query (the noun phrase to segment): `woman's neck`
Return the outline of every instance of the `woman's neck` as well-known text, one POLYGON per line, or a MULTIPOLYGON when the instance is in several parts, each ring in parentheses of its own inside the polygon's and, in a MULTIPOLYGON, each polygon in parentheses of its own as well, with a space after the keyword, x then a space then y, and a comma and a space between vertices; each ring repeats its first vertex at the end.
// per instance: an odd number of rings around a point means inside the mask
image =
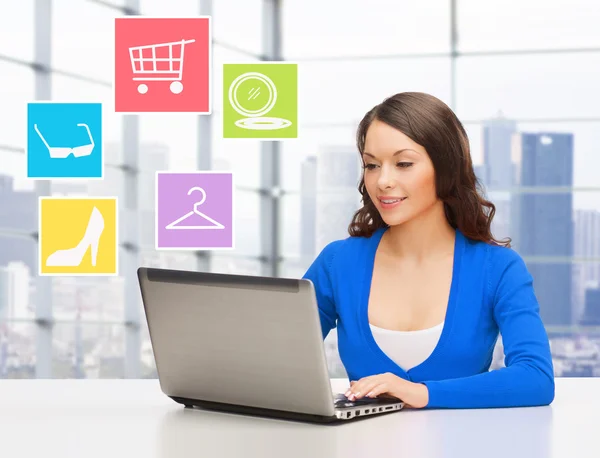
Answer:
POLYGON ((455 237, 455 229, 447 222, 442 201, 438 202, 431 209, 404 223, 389 227, 384 236, 384 248, 390 255, 418 262, 442 258, 453 253, 455 237))

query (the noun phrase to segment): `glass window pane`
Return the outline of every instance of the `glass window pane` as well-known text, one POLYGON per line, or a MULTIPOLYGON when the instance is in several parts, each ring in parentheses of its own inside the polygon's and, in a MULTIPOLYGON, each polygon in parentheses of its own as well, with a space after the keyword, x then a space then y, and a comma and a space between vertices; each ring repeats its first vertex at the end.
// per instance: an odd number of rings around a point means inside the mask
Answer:
POLYGON ((307 127, 303 129, 302 137, 292 142, 282 142, 281 160, 281 181, 286 191, 301 191, 303 180, 311 180, 310 169, 312 161, 318 162, 318 157, 329 149, 344 147, 349 151, 353 151, 358 161, 359 157, 355 139, 358 122, 350 122, 344 125, 333 127, 307 127))
POLYGON ((303 192, 296 192, 284 194, 280 201, 280 209, 281 245, 282 256, 286 258, 286 263, 285 267, 287 276, 295 266, 303 266, 303 261, 314 256, 315 250, 316 227, 315 223, 316 217, 316 187, 312 189, 303 189, 303 192))
POLYGON ((525 2, 517 0, 505 0, 501 2, 488 2, 477 0, 460 0, 457 4, 457 12, 459 47, 461 51, 472 51, 567 48, 600 46, 600 33, 597 26, 600 20, 600 10, 588 0, 529 0, 525 2))
POLYGON ((223 139, 221 133, 213 127, 212 144, 213 149, 212 154, 212 169, 216 171, 230 171, 234 174, 234 178, 236 187, 245 188, 256 189, 260 188, 261 183, 261 142, 241 139, 223 139))
POLYGON ((220 0, 213 2, 213 38, 219 42, 227 44, 243 50, 258 54, 262 52, 262 31, 263 23, 262 19, 263 7, 263 0, 220 0))
POLYGON ((434 52, 449 52, 450 22, 450 1, 428 0, 416 2, 390 2, 386 0, 373 0, 366 5, 363 0, 333 0, 325 1, 312 0, 308 1, 283 1, 283 9, 284 53, 287 60, 299 57, 347 56, 434 52))
POLYGON ((0 233, 2 230, 23 231, 29 233, 37 230, 37 197, 34 191, 34 182, 26 179, 25 162, 25 154, 0 149, 0 233))
POLYGON ((200 7, 200 2, 197 0, 170 0, 167 2, 152 0, 139 0, 141 14, 148 16, 165 17, 188 16, 195 16, 199 15, 200 7))
MULTIPOLYGON (((336 189, 328 188, 319 183, 316 187, 307 185, 300 193, 288 194, 284 195, 282 202, 281 224, 282 228, 282 248, 283 256, 297 262, 300 269, 307 267, 314 258, 324 247, 329 242, 349 236, 348 227, 354 214, 361 206, 359 200, 360 195, 356 187, 340 187, 336 189)), ((309 171, 313 176, 314 183, 314 171, 309 171)))
POLYGON ((35 308, 31 291, 34 286, 35 279, 37 272, 32 270, 36 248, 36 244, 33 239, 11 238, 0 236, 0 320, 33 319, 35 315, 35 308))
POLYGON ((388 97, 400 92, 409 91, 427 92, 439 98, 445 102, 450 104, 450 61, 446 58, 430 58, 426 59, 383 59, 363 61, 336 61, 312 63, 303 63, 299 68, 299 101, 300 135, 304 135, 304 124, 358 122, 368 110, 388 97))
POLYGON ((225 255, 216 254, 212 256, 211 263, 211 272, 220 273, 225 273, 241 275, 257 276, 261 275, 261 262, 258 260, 227 256, 225 255))
POLYGON ((0 72, 2 83, 0 86, 0 100, 2 101, 0 112, 0 144, 25 148, 26 140, 26 127, 27 103, 34 100, 34 73, 30 68, 3 61, 0 61, 0 72))
POLYGON ((544 321, 547 326, 566 326, 579 322, 583 312, 585 288, 594 287, 600 280, 600 191, 557 192, 550 189, 544 192, 536 191, 534 184, 533 189, 529 188, 511 193, 489 192, 489 198, 496 205, 497 213, 492 223, 492 231, 497 238, 511 237, 513 247, 525 260, 531 268, 534 279, 534 287, 539 297, 544 321))
POLYGON ((125 325, 113 325, 80 323, 57 323, 53 329, 53 349, 52 362, 53 378, 57 379, 66 378, 112 379, 124 378, 125 332, 125 325))
POLYGON ((494 221, 506 228, 504 233, 500 237, 510 236, 514 248, 524 256, 533 259, 552 260, 575 257, 579 259, 597 260, 600 256, 598 245, 600 241, 600 232, 598 232, 598 220, 600 213, 600 191, 579 191, 573 192, 548 189, 544 191, 537 191, 534 187, 510 193, 490 192, 487 197, 498 207, 494 221), (580 237, 574 240, 574 235, 583 231, 589 232, 589 241, 585 241, 580 237))
POLYGON ((165 170, 190 171, 197 170, 198 140, 198 117, 185 114, 172 114, 145 114, 139 116, 140 144, 140 163, 142 168, 147 171, 165 170), (145 152, 155 149, 161 152, 145 158, 145 152))
POLYGON ((456 101, 457 113, 462 120, 480 120, 495 116, 501 111, 506 117, 523 119, 536 118, 540 119, 557 118, 562 119, 592 117, 600 117, 600 93, 597 89, 597 70, 600 66, 600 54, 575 54, 463 57, 457 61, 457 80, 456 101))
POLYGON ((306 272, 314 260, 316 256, 309 258, 301 259, 293 257, 291 258, 285 258, 280 264, 280 276, 284 278, 301 278, 306 272))
POLYGON ((140 264, 146 267, 154 267, 178 270, 197 270, 197 263, 195 253, 189 252, 167 251, 159 251, 155 250, 154 245, 151 247, 146 246, 142 248, 140 264))
POLYGON ((96 2, 89 2, 66 0, 52 0, 52 67, 59 69, 85 75, 92 78, 105 81, 110 84, 113 78, 114 58, 114 18, 123 14, 119 11, 96 2))
POLYGON ((124 277, 101 277, 97 278, 87 277, 54 277, 53 282, 53 314, 56 320, 75 320, 79 314, 82 320, 93 321, 122 321, 124 314, 124 277))
MULTIPOLYGON (((0 54, 6 55, 27 61, 34 61, 34 0, 20 0, 9 5, 3 5, 4 10, 0 17, 0 30, 4 38, 0 42, 0 54), (7 12, 10 8, 10 14, 7 12)), ((5 72, 0 72, 3 76, 5 72)))
MULTIPOLYGON (((257 192, 251 191, 243 191, 236 188, 234 196, 234 215, 235 225, 234 229, 235 249, 228 251, 236 255, 259 256, 261 248, 261 234, 263 230, 263 225, 260 214, 260 196, 257 192)), ((224 252, 222 256, 227 256, 224 252)))
POLYGON ((597 153, 597 147, 600 142, 600 122, 585 122, 521 123, 505 119, 493 118, 482 124, 471 124, 467 126, 471 144, 474 163, 485 164, 485 151, 487 150, 489 166, 486 186, 488 190, 507 190, 513 179, 509 175, 516 172, 511 169, 511 163, 515 162, 513 155, 519 142, 511 133, 540 134, 570 134, 573 138, 572 148, 568 147, 563 151, 568 159, 567 163, 557 161, 549 162, 547 166, 553 168, 555 174, 568 174, 562 182, 562 186, 587 187, 600 187, 598 172, 600 168, 600 159, 597 153), (564 168, 566 163, 572 169, 572 173, 567 172, 564 168), (502 125, 512 126, 505 130, 502 125), (485 137, 490 140, 484 142, 485 137), (513 144, 516 140, 517 145, 513 144))
POLYGON ((4 378, 9 379, 28 379, 35 378, 36 344, 36 327, 35 323, 25 322, 6 322, 0 320, 0 379, 4 378))

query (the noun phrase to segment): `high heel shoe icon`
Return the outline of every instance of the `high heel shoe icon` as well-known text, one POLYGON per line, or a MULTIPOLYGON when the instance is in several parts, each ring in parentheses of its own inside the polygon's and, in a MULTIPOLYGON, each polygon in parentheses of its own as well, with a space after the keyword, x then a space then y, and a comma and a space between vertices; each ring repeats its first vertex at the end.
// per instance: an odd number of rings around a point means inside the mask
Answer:
POLYGON ((91 248, 91 256, 92 266, 96 266, 98 248, 100 237, 104 230, 104 218, 98 209, 94 207, 91 214, 84 236, 75 247, 70 249, 58 250, 47 257, 46 266, 59 267, 72 267, 80 265, 89 247, 91 248))

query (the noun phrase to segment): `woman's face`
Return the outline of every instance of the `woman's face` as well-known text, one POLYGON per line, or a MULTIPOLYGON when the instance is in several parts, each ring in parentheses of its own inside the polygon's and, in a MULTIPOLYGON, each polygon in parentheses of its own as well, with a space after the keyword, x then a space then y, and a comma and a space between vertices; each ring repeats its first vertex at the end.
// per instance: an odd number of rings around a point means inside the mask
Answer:
POLYGON ((364 168, 364 181, 367 192, 386 224, 392 226, 401 224, 427 212, 439 201, 436 194, 435 183, 435 173, 433 164, 425 149, 400 131, 378 120, 374 120, 367 131, 364 150, 362 157, 364 168))

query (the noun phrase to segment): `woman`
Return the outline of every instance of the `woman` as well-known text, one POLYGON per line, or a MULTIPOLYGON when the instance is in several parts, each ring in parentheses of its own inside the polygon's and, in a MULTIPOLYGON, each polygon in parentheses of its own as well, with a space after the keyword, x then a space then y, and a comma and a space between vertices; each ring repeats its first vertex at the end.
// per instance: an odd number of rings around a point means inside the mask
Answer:
POLYGON ((349 229, 350 237, 328 243, 303 277, 314 283, 324 339, 333 327, 337 327, 339 353, 352 384, 346 394, 350 400, 381 396, 395 396, 414 408, 480 408, 546 405, 554 400, 554 373, 548 338, 540 316, 531 276, 522 259, 510 246, 510 240, 503 242, 494 239, 489 228, 496 208, 478 193, 467 136, 461 123, 447 105, 434 97, 423 93, 401 93, 387 99, 366 114, 358 127, 357 142, 363 168, 359 189, 364 206, 355 214, 349 229), (504 346, 506 367, 489 372, 494 348, 500 332, 504 346))

